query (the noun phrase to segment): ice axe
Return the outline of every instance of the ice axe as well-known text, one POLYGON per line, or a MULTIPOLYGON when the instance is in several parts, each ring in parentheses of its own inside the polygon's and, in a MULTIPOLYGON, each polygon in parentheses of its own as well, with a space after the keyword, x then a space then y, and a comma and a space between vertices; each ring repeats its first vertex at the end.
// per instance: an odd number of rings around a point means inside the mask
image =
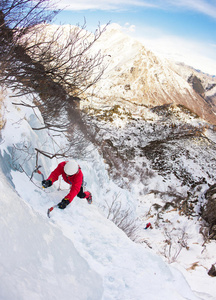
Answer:
MULTIPOLYGON (((38 169, 42 166, 40 166, 36 167, 36 168, 33 172, 33 173, 37 173, 41 175, 42 176, 42 180, 44 180, 45 179, 43 173, 38 169)), ((58 206, 59 205, 54 205, 53 207, 49 208, 47 212, 47 216, 50 218, 50 213, 54 208, 58 206)))
MULTIPOLYGON (((41 175, 42 176, 42 180, 44 180, 45 179, 43 173, 38 169, 42 167, 39 165, 38 167, 36 167, 32 174, 35 173, 37 173, 41 175)), ((54 205, 53 207, 49 208, 47 212, 47 215, 50 219, 50 213, 54 208, 58 206, 59 205, 54 205)))
MULTIPOLYGON (((37 165, 35 169, 32 173, 31 179, 32 178, 34 173, 37 173, 41 175, 42 176, 42 180, 44 180, 45 179, 43 173, 38 169, 41 168, 40 164, 38 167, 37 165)), ((50 219, 50 211, 51 213, 53 209, 59 205, 54 205, 53 207, 49 208, 47 212, 47 215, 50 219)))
POLYGON ((54 208, 58 207, 58 205, 54 205, 53 207, 49 208, 47 212, 47 216, 50 218, 50 212, 52 212, 54 208))
POLYGON ((33 177, 33 173, 37 173, 41 175, 42 176, 42 180, 44 180, 44 176, 43 173, 38 169, 41 168, 40 164, 38 167, 37 165, 35 169, 32 173, 31 179, 33 177))

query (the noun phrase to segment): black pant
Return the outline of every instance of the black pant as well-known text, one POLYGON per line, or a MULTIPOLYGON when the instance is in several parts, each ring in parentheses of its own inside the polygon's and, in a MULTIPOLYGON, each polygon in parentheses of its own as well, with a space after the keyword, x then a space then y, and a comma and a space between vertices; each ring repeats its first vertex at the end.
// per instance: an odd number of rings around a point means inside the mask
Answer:
POLYGON ((86 196, 86 195, 83 191, 83 186, 81 186, 81 188, 78 194, 76 195, 80 198, 85 198, 86 196))

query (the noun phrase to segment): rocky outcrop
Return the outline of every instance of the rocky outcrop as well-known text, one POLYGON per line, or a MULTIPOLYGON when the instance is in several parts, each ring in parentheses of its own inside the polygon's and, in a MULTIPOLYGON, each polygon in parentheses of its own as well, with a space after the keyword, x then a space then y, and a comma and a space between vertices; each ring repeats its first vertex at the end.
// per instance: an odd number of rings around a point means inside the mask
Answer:
POLYGON ((212 277, 216 277, 216 269, 214 265, 213 264, 208 272, 208 275, 212 277))
POLYGON ((205 195, 207 202, 204 208, 203 207, 202 217, 208 222, 210 229, 209 233, 209 237, 212 239, 216 239, 216 184, 215 184, 211 186, 210 187, 206 192, 205 195))
POLYGON ((195 91, 202 97, 204 97, 205 93, 205 90, 202 84, 200 79, 196 76, 195 75, 191 75, 188 80, 189 84, 190 82, 192 86, 195 91))

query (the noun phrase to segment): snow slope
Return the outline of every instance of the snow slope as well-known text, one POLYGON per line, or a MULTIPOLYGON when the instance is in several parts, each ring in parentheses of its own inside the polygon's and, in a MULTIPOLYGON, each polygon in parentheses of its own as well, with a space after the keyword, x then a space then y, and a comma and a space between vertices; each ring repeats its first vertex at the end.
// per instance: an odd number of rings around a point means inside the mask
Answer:
MULTIPOLYGON (((2 300, 17 299, 44 299, 48 300, 59 299, 66 300, 71 299, 136 300, 147 299, 152 300, 201 299, 194 294, 181 273, 176 269, 169 266, 157 255, 143 245, 134 243, 119 229, 104 216, 104 212, 101 208, 105 201, 110 199, 120 192, 126 205, 132 205, 132 195, 127 191, 122 190, 109 180, 104 163, 97 152, 93 151, 88 160, 79 162, 84 173, 89 188, 93 194, 93 203, 90 207, 85 200, 75 198, 71 205, 64 211, 56 209, 52 212, 52 218, 48 219, 46 215, 47 208, 61 200, 68 191, 63 190, 59 191, 56 185, 47 190, 43 190, 40 185, 41 177, 35 174, 32 183, 28 176, 35 167, 35 160, 32 154, 29 159, 29 152, 33 151, 35 145, 40 146, 46 141, 46 147, 51 148, 53 145, 48 132, 32 131, 30 126, 41 125, 41 117, 37 111, 37 119, 30 109, 14 107, 11 103, 11 99, 7 97, 6 107, 4 117, 7 121, 1 132, 1 174, 1 196, 0 205, 1 209, 0 224, 1 228, 0 245, 1 249, 0 264, 1 275, 0 286, 0 296, 2 300), (28 149, 28 159, 23 157, 24 151, 20 151, 20 146, 24 143, 23 150, 28 149), (20 163, 25 171, 21 173, 15 169, 15 162, 18 168, 20 163)), ((48 172, 57 162, 51 163, 43 158, 43 165, 48 172)))
POLYGON ((0 206, 1 212, 0 224, 1 230, 0 240, 1 250, 1 259, 0 268, 1 272, 0 289, 0 299, 4 300, 19 299, 25 300, 34 299, 42 300, 55 299, 101 299, 103 292, 103 284, 102 277, 90 268, 86 260, 84 260, 74 246, 71 240, 64 236, 61 230, 55 225, 50 223, 45 215, 39 214, 21 199, 11 187, 1 170, 0 174, 1 196, 0 206))

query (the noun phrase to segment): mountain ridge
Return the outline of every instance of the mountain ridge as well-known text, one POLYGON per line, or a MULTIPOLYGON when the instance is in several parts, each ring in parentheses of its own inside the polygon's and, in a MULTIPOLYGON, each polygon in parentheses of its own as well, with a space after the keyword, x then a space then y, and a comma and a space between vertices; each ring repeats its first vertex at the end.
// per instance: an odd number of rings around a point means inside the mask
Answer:
MULTIPOLYGON (((167 104, 181 104, 190 109, 200 117, 211 124, 216 124, 216 117, 214 113, 214 103, 210 103, 196 91, 188 81, 187 73, 191 74, 196 71, 188 67, 177 65, 167 60, 157 57, 154 53, 147 49, 138 41, 126 35, 120 31, 120 25, 111 24, 97 42, 95 46, 108 56, 107 61, 109 65, 104 74, 103 78, 99 81, 91 92, 93 93, 93 101, 99 102, 100 101, 112 104, 116 102, 121 102, 124 106, 124 101, 129 101, 135 104, 141 104, 150 107, 167 104)), ((208 81, 214 81, 214 78, 210 77, 208 81)))

